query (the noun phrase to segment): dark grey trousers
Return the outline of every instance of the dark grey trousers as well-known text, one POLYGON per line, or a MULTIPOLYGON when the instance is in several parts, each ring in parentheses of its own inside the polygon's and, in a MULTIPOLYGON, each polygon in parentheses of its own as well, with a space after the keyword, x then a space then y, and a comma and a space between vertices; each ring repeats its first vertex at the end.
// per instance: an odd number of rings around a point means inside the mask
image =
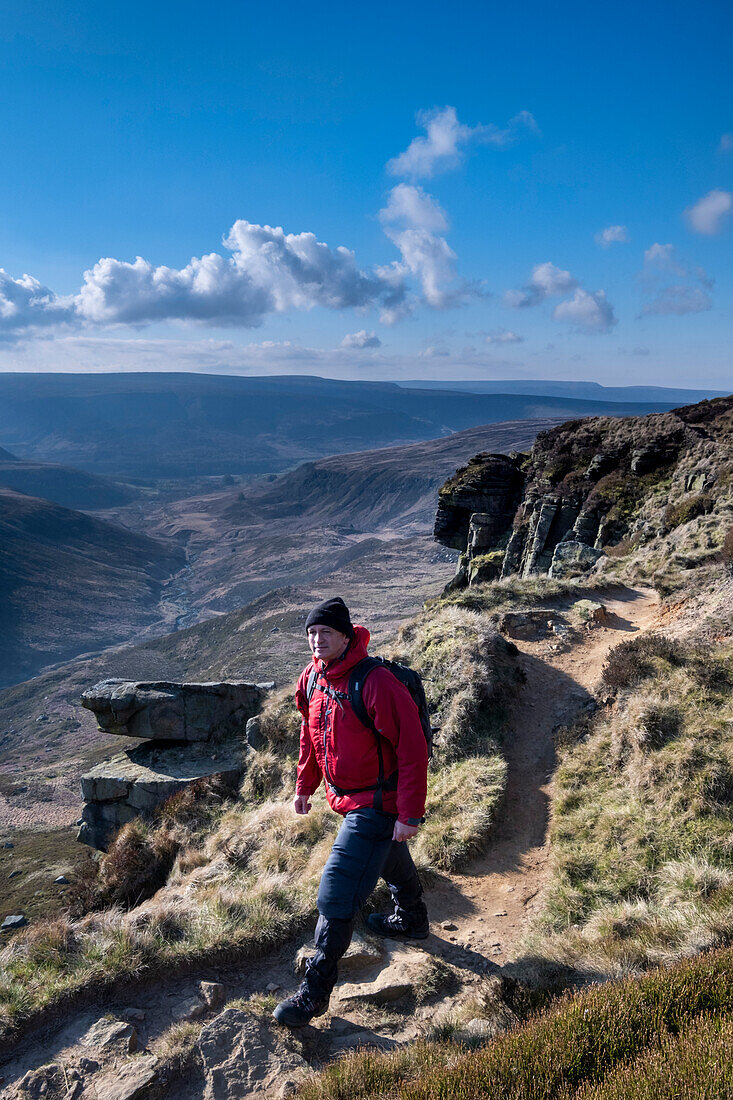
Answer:
POLYGON ((355 916, 374 888, 380 876, 385 880, 391 893, 396 911, 404 916, 423 918, 426 914, 421 883, 407 843, 392 841, 392 835, 396 816, 368 808, 347 812, 321 877, 318 898, 319 917, 315 934, 316 953, 307 964, 306 979, 311 995, 316 999, 323 999, 329 996, 336 982, 338 962, 350 944, 355 916))

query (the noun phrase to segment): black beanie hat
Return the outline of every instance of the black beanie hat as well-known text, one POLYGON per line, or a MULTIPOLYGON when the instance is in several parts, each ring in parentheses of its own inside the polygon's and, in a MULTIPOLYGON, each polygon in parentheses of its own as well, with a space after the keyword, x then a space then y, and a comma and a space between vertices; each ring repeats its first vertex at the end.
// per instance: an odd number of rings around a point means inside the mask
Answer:
POLYGON ((305 627, 307 633, 309 627, 316 625, 323 625, 331 627, 350 638, 354 636, 354 629, 351 622, 349 611, 342 598, 336 597, 324 601, 316 606, 307 617, 305 627))

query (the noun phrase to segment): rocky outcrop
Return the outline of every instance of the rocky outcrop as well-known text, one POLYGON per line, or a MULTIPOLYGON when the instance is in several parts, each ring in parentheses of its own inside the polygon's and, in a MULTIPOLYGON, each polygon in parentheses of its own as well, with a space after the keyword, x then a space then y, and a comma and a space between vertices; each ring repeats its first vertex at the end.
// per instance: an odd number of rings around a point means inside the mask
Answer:
POLYGON ((106 850, 110 839, 119 828, 136 817, 150 815, 159 804, 201 778, 215 778, 225 786, 235 788, 242 774, 242 755, 234 746, 222 746, 216 751, 207 746, 164 746, 152 741, 118 754, 84 774, 81 781, 82 793, 85 802, 78 840, 100 850, 106 850))
POLYGON ((259 709, 267 686, 238 681, 222 683, 135 682, 108 678, 83 693, 80 703, 95 714, 99 728, 104 732, 159 741, 200 742, 221 740, 241 730, 248 719, 259 709))
MULTIPOLYGON (((462 551, 455 583, 460 586, 469 582, 469 573, 472 562, 486 557, 487 552, 499 548, 511 523, 522 494, 523 480, 521 456, 483 453, 471 459, 467 466, 461 468, 439 489, 439 503, 434 528, 434 537, 444 545, 462 551)), ((481 579, 489 579, 501 571, 501 557, 495 557, 491 563, 482 561, 481 579)))
POLYGON ((529 456, 478 455, 441 487, 434 534, 439 543, 462 550, 456 575, 449 587, 461 587, 501 577, 547 574, 555 578, 579 577, 596 569, 606 558, 606 549, 627 541, 639 546, 664 532, 663 510, 670 499, 681 503, 674 515, 683 520, 706 510, 684 507, 690 493, 702 494, 731 483, 733 472, 730 423, 733 412, 733 396, 642 418, 597 418, 569 422, 539 434, 529 456), (646 506, 650 498, 658 502, 653 509, 646 506))
POLYGON ((235 787, 241 777, 247 745, 245 735, 247 722, 259 711, 269 685, 238 681, 227 683, 204 683, 136 682, 106 679, 84 693, 81 704, 95 713, 100 728, 103 732, 148 739, 98 765, 81 777, 82 795, 85 801, 78 840, 102 851, 119 828, 136 817, 151 814, 163 801, 201 778, 216 778, 221 785, 235 787))

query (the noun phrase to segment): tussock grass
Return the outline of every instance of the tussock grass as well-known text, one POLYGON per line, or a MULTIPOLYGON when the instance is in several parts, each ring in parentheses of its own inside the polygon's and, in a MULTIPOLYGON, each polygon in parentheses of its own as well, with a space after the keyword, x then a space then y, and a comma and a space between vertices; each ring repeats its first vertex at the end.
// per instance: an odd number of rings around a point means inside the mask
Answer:
POLYGON ((496 754, 507 700, 521 679, 514 659, 515 649, 497 631, 487 611, 458 606, 451 600, 430 606, 399 632, 395 656, 414 666, 423 676, 434 726, 438 729, 435 744, 435 766, 445 765, 473 753, 496 754))
POLYGON ((606 976, 640 972, 650 966, 674 961, 733 941, 733 699, 730 688, 733 665, 731 650, 721 645, 703 651, 693 641, 685 644, 649 635, 612 651, 604 675, 618 686, 615 703, 587 726, 583 740, 559 747, 560 762, 555 779, 552 830, 552 875, 542 915, 527 946, 531 953, 583 972, 606 976))
POLYGON ((549 1097, 584 1100, 626 1100, 666 1096, 691 1098, 728 1096, 731 1079, 730 1039, 733 1016, 733 952, 727 950, 643 977, 597 987, 562 999, 552 1008, 538 1014, 477 1051, 467 1051, 448 1043, 420 1043, 385 1054, 355 1053, 304 1084, 298 1094, 301 1100, 460 1100, 545 1100, 549 1097))
POLYGON ((506 764, 498 754, 493 753, 485 757, 476 756, 454 762, 429 775, 426 809, 426 820, 413 844, 413 854, 420 865, 448 871, 465 864, 469 858, 482 850, 488 839, 495 822, 498 807, 506 782, 506 764))

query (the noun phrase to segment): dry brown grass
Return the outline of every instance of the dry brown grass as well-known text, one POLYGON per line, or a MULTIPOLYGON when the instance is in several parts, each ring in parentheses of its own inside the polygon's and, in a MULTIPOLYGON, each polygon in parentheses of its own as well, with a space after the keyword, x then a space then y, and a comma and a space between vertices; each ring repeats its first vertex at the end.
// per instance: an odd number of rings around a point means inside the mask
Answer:
MULTIPOLYGON (((650 636, 647 651, 641 648, 637 665, 616 679, 631 685, 619 688, 615 704, 597 716, 580 740, 560 748, 561 758, 555 781, 552 830, 553 870, 544 913, 526 947, 529 953, 578 970, 606 976, 640 972, 650 965, 665 963, 733 941, 733 701, 730 690, 733 655, 727 644, 702 650, 695 642, 664 644, 650 636)), ((610 667, 623 672, 627 664, 616 665, 612 653, 610 667)))

